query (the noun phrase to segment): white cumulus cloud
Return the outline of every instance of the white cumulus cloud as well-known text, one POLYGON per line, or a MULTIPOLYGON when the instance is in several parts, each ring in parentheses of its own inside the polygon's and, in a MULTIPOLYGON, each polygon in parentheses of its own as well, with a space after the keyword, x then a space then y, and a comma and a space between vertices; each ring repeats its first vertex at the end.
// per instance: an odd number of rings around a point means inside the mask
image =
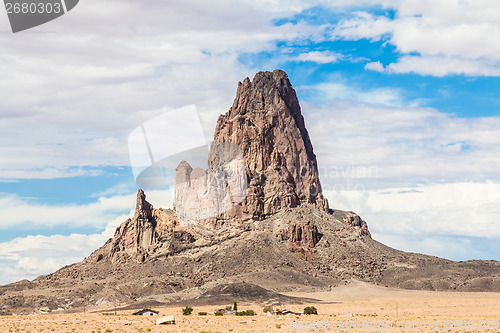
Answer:
POLYGON ((295 57, 293 60, 298 61, 307 61, 314 62, 319 64, 334 63, 343 58, 343 55, 329 51, 310 51, 312 52, 302 53, 295 57))
POLYGON ((383 242, 387 245, 403 250, 430 254, 457 260, 463 260, 476 258, 495 259, 499 248, 500 234, 500 209, 498 205, 500 198, 500 182, 455 182, 439 184, 424 184, 412 187, 402 187, 360 191, 328 191, 327 195, 334 206, 343 209, 354 210, 366 220, 375 239, 383 242))
POLYGON ((9 283, 23 279, 33 279, 40 275, 51 273, 66 265, 72 264, 80 261, 104 244, 109 238, 113 236, 115 228, 130 215, 122 215, 109 222, 101 233, 88 235, 82 234, 59 235, 57 234, 49 236, 35 235, 31 235, 24 237, 20 237, 4 243, 0 243, 0 263, 2 267, 0 275, 0 284, 4 284, 9 283))
POLYGON ((24 229, 26 226, 35 227, 45 227, 50 228, 58 226, 63 226, 76 228, 81 227, 92 227, 102 228, 117 215, 128 211, 135 206, 136 194, 123 195, 119 195, 108 197, 100 197, 94 202, 87 204, 76 204, 56 205, 40 204, 33 200, 26 198, 20 198, 14 195, 5 194, 0 197, 0 209, 2 212, 2 217, 0 220, 0 229, 8 229, 23 226, 24 229))
MULTIPOLYGON (((254 74, 255 70, 240 63, 238 57, 242 54, 274 49, 277 41, 285 40, 289 41, 319 38, 322 29, 302 22, 275 26, 272 21, 283 14, 265 10, 251 2, 215 1, 208 3, 193 1, 106 1, 87 0, 63 17, 29 31, 16 34, 0 34, 2 49, 0 56, 0 101, 0 179, 52 178, 79 175, 74 166, 129 165, 126 139, 130 132, 142 123, 164 112, 195 103, 201 114, 207 137, 211 136, 218 115, 227 111, 232 102, 237 81, 254 74)), ((0 27, 8 30, 7 15, 0 17, 0 27)))
MULTIPOLYGON (((367 221, 374 238, 398 249, 435 255, 458 260, 477 258, 498 259, 500 235, 500 210, 498 206, 500 199, 500 169, 500 117, 461 118, 451 114, 442 113, 433 108, 405 105, 404 101, 398 106, 360 99, 350 92, 342 95, 352 97, 343 99, 333 93, 330 101, 324 101, 320 106, 310 103, 303 103, 302 107, 318 161, 322 185, 333 209, 353 210, 367 221)), ((317 90, 325 90, 322 84, 317 90)))
MULTIPOLYGON (((428 75, 442 76, 452 74, 462 74, 476 76, 500 76, 500 44, 496 41, 500 40, 500 2, 492 0, 470 1, 451 0, 433 1, 427 0, 423 1, 401 0, 392 2, 381 1, 375 2, 384 7, 392 8, 397 14, 393 18, 374 14, 366 10, 357 11, 352 17, 345 19, 338 23, 332 33, 332 38, 352 40, 367 39, 377 41, 382 39, 395 46, 401 56, 395 63, 389 64, 386 68, 387 72, 402 73, 414 73, 428 75)), ((375 62, 365 68, 380 71, 381 67, 375 62)))

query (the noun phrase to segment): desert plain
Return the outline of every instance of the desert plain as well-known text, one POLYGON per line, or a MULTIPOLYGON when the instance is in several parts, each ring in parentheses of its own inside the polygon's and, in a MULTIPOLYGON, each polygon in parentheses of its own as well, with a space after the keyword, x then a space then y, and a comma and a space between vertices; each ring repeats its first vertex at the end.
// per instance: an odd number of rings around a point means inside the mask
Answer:
POLYGON ((126 304, 119 304, 115 315, 115 304, 109 304, 88 309, 84 313, 82 309, 68 313, 59 313, 28 315, 16 315, 0 317, 0 332, 79 332, 94 333, 127 332, 305 332, 309 331, 324 332, 500 332, 499 322, 500 316, 500 293, 482 292, 447 292, 406 290, 379 286, 353 280, 346 284, 327 289, 313 288, 283 294, 304 299, 303 302, 281 304, 281 308, 297 312, 302 310, 307 306, 316 306, 319 315, 302 315, 270 316, 262 311, 265 304, 238 300, 238 310, 254 310, 257 314, 253 316, 237 316, 233 315, 215 316, 214 311, 230 304, 193 305, 193 313, 188 316, 182 315, 182 308, 184 304, 152 307, 161 313, 157 316, 134 316, 132 309, 123 310, 126 304), (156 325, 155 320, 167 315, 175 315, 176 325, 156 325), (199 312, 208 312, 206 316, 198 315, 199 312))

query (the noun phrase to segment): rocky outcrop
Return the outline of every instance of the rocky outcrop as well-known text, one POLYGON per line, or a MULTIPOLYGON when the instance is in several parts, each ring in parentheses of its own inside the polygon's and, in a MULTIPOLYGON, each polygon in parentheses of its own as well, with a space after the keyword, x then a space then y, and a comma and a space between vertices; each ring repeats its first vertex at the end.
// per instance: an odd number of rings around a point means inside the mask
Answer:
POLYGON ((113 237, 107 245, 105 253, 97 253, 96 261, 102 260, 105 256, 109 256, 113 263, 121 262, 125 262, 131 259, 137 261, 142 262, 159 249, 165 247, 165 240, 172 239, 173 230, 179 223, 177 219, 172 215, 161 209, 156 209, 147 201, 143 190, 139 189, 137 196, 137 200, 135 213, 132 219, 128 219, 117 228, 113 237))
POLYGON ((368 227, 367 223, 363 220, 362 220, 360 216, 353 212, 349 212, 345 214, 345 215, 342 219, 343 222, 352 227, 355 228, 360 236, 366 235, 371 237, 371 235, 368 229, 368 227))
POLYGON ((282 241, 289 241, 293 245, 304 246, 313 248, 320 240, 322 236, 318 231, 317 227, 313 222, 308 221, 306 222, 300 222, 290 223, 286 229, 282 230, 279 234, 279 239, 282 241))
POLYGON ((146 201, 146 196, 143 190, 139 189, 138 191, 136 203, 136 207, 135 211, 134 218, 135 219, 143 223, 146 223, 152 221, 153 213, 153 207, 150 203, 146 201))
MULTIPOLYGON (((241 214, 251 215, 255 219, 261 219, 286 207, 295 207, 303 203, 313 204, 322 211, 328 211, 328 201, 324 198, 319 178, 316 157, 307 131, 296 94, 285 72, 278 70, 272 72, 258 72, 252 81, 247 78, 238 84, 237 95, 231 108, 225 115, 221 115, 218 119, 213 142, 228 142, 236 144, 240 149, 244 160, 248 186, 248 194, 239 205, 241 214)), ((217 168, 217 162, 211 153, 211 169, 217 168)))

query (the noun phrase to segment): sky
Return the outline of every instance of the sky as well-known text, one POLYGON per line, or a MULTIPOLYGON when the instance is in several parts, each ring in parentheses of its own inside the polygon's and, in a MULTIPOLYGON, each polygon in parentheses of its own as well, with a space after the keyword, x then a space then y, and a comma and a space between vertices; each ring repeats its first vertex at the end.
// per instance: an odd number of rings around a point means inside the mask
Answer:
MULTIPOLYGON (((39 27, 12 34, 5 10, 0 13, 0 284, 36 277, 85 258, 112 236, 116 227, 133 213, 137 188, 131 166, 126 138, 140 125, 166 112, 194 104, 198 110, 206 140, 212 138, 217 117, 231 107, 238 81, 264 70, 284 69, 296 91, 320 167, 321 182, 331 208, 355 211, 367 222, 373 238, 394 248, 457 260, 484 259, 500 260, 500 41, 500 2, 493 0, 352 0, 278 0, 178 1, 84 0, 64 16, 39 27)), ((145 193, 155 206, 168 208, 169 198, 165 191, 151 190, 145 193)))

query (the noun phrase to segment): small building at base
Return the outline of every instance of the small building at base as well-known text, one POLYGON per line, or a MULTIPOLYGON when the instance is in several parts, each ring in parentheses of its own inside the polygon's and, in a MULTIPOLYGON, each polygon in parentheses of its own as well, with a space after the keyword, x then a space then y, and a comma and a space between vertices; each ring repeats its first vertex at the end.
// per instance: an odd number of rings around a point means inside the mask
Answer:
POLYGON ((148 309, 145 309, 138 311, 132 314, 134 315, 149 316, 155 316, 159 314, 159 312, 154 310, 148 309))

